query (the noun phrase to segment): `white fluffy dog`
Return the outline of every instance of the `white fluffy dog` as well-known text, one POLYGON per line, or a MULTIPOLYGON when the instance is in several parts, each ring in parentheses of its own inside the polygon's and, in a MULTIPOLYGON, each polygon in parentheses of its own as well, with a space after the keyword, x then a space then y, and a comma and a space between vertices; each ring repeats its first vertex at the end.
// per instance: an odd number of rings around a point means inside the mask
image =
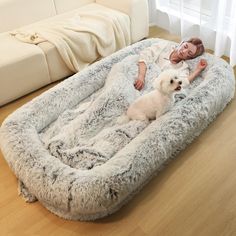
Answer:
POLYGON ((127 111, 127 116, 128 120, 137 120, 146 121, 154 119, 158 117, 169 110, 173 101, 173 93, 177 91, 181 90, 182 81, 178 79, 178 71, 170 69, 163 72, 155 79, 153 84, 154 90, 140 97, 131 104, 127 111))

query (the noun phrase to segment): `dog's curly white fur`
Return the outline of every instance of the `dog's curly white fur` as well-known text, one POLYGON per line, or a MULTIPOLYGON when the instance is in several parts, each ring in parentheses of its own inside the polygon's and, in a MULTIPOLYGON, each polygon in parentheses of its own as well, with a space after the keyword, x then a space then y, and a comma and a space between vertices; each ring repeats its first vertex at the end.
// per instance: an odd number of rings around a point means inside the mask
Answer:
POLYGON ((174 100, 173 97, 173 93, 180 90, 182 82, 178 77, 178 71, 171 69, 162 72, 159 76, 155 79, 153 84, 154 90, 140 97, 131 104, 127 111, 127 116, 129 120, 139 120, 146 121, 154 119, 160 116, 169 110, 174 100))

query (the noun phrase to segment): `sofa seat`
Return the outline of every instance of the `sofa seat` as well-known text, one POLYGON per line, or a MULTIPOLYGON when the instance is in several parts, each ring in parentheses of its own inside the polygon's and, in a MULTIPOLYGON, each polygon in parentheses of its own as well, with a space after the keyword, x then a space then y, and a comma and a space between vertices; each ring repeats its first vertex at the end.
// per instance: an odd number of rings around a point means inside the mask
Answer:
POLYGON ((2 33, 0 36, 0 55, 1 53, 0 62, 0 105, 7 103, 21 96, 50 83, 51 81, 49 74, 46 58, 44 53, 41 48, 40 48, 35 45, 20 42, 14 38, 8 33, 2 33))
MULTIPOLYGON (((49 42, 43 42, 36 45, 23 42, 13 37, 10 33, 14 31, 32 29, 31 27, 55 21, 68 19, 81 12, 88 11, 96 11, 103 10, 110 13, 113 18, 113 13, 117 15, 122 29, 130 25, 130 39, 131 43, 137 42, 148 35, 148 7, 147 0, 135 0, 137 1, 127 0, 114 1, 106 0, 49 0, 45 2, 41 2, 36 0, 12 0, 0 3, 0 21, 5 23, 0 25, 0 106, 4 105, 22 96, 40 88, 50 83, 67 77, 75 73, 66 65, 55 46, 49 42)), ((97 49, 91 47, 91 52, 97 49)), ((85 52, 79 55, 86 55, 85 52)))

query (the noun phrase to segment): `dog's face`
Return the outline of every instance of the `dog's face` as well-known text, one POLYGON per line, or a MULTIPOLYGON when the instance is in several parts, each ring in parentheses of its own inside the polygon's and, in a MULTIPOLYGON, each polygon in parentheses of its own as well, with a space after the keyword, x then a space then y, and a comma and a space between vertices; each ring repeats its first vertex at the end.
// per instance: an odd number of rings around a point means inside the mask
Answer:
POLYGON ((178 73, 174 70, 167 70, 163 72, 154 80, 154 88, 159 90, 159 91, 164 93, 166 94, 170 94, 176 91, 180 91, 181 89, 182 82, 178 77, 178 73))

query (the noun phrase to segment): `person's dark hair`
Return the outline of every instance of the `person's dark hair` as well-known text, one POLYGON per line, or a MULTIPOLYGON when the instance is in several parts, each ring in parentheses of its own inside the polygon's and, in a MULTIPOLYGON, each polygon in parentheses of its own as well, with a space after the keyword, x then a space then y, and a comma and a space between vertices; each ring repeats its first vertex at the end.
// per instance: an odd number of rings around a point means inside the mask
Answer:
POLYGON ((197 47, 196 53, 192 56, 188 58, 191 59, 192 59, 197 57, 203 54, 205 50, 202 40, 198 38, 192 37, 194 38, 190 38, 186 40, 183 40, 180 44, 180 45, 185 42, 191 43, 197 47))

